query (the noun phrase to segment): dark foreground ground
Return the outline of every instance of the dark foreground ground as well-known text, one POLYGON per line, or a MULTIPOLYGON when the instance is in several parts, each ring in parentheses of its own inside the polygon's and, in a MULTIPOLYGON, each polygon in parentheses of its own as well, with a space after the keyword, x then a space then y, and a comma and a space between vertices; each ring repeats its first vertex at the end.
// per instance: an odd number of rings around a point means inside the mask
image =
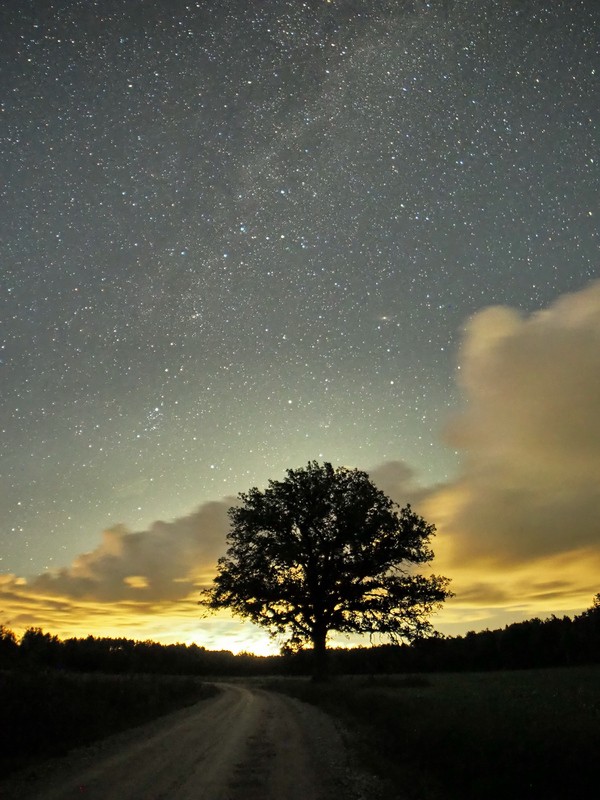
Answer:
POLYGON ((316 704, 342 721, 353 733, 358 755, 369 768, 385 780, 386 797, 420 800, 520 800, 530 798, 537 800, 586 800, 596 795, 600 780, 600 667, 574 668, 521 671, 339 679, 324 687, 304 681, 271 681, 269 686, 316 704))
MULTIPOLYGON (((75 675, 51 673, 0 673, 0 797, 8 797, 5 777, 17 787, 13 797, 25 797, 22 786, 29 786, 37 800, 36 773, 46 787, 48 776, 85 767, 96 780, 104 780, 96 757, 115 748, 119 760, 126 756, 120 745, 102 744, 106 737, 130 727, 127 740, 135 746, 148 738, 147 729, 133 726, 157 724, 157 731, 166 731, 171 723, 147 722, 162 715, 189 708, 190 752, 185 756, 190 764, 202 764, 204 756, 193 742, 208 742, 214 763, 218 751, 235 753, 236 763, 224 761, 220 779, 223 791, 233 791, 226 778, 235 766, 240 779, 234 788, 249 798, 271 786, 278 800, 285 800, 276 782, 293 773, 285 761, 294 749, 280 750, 290 733, 283 735, 272 726, 289 718, 288 730, 302 729, 303 742, 319 738, 315 753, 326 753, 330 741, 341 733, 342 750, 349 750, 353 784, 346 783, 342 795, 404 800, 498 800, 503 799, 583 800, 595 796, 600 779, 600 666, 525 671, 340 678, 327 685, 316 685, 305 679, 260 679, 246 682, 255 698, 250 704, 243 682, 227 704, 228 723, 223 729, 223 742, 203 728, 204 711, 191 711, 195 704, 213 703, 224 691, 194 678, 134 675, 129 676, 75 675), (317 716, 266 700, 260 686, 307 701, 337 721, 333 727, 317 716), (229 736, 247 725, 246 755, 230 746, 229 736), (262 729, 271 731, 271 751, 279 753, 276 772, 270 769, 272 760, 262 729), (256 772, 251 769, 255 759, 263 766, 256 772), (35 777, 18 783, 25 774, 35 777), (85 744, 88 751, 75 750, 85 744)), ((182 760, 168 762, 162 780, 187 781, 182 760)), ((327 769, 315 772, 312 792, 318 797, 320 775, 327 775, 327 769)), ((300 751, 290 764, 304 764, 297 774, 308 771, 300 751)), ((217 713, 206 725, 215 729, 222 715, 217 713)), ((154 769, 159 759, 140 755, 154 769)), ((154 785, 151 773, 141 792, 154 785)), ((341 753, 339 740, 333 746, 341 753)))
POLYGON ((93 800, 338 800, 377 800, 369 784, 347 757, 346 747, 335 721, 315 707, 278 693, 265 691, 256 686, 229 683, 216 686, 218 692, 213 696, 139 726, 73 750, 65 755, 30 765, 0 783, 0 797, 4 800, 74 800, 83 796, 93 800))

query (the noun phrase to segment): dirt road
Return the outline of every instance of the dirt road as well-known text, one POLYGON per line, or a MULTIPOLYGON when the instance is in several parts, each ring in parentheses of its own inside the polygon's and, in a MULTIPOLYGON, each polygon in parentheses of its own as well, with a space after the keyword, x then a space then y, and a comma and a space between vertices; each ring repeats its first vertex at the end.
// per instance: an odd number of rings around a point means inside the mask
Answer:
POLYGON ((277 694, 233 684, 221 684, 219 695, 140 727, 116 735, 18 776, 0 786, 1 800, 153 800, 325 800, 357 797, 340 734, 331 719, 314 708, 277 694))

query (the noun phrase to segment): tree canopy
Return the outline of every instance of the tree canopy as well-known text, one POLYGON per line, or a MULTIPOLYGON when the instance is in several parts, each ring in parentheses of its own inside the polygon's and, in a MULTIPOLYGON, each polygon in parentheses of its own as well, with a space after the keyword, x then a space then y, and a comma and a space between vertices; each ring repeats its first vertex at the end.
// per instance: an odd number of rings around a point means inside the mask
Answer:
POLYGON ((327 637, 332 630, 344 633, 381 633, 395 640, 411 640, 430 631, 429 615, 448 597, 448 579, 438 576, 425 577, 415 572, 413 566, 428 562, 434 557, 428 542, 436 530, 408 506, 401 509, 373 484, 365 472, 313 461, 303 468, 288 471, 284 481, 270 481, 267 490, 252 489, 239 495, 240 504, 228 509, 231 522, 227 554, 218 561, 218 572, 211 588, 204 591, 200 603, 211 611, 225 608, 266 628, 274 636, 283 636, 292 648, 311 642, 315 652, 315 676, 324 676, 327 637))

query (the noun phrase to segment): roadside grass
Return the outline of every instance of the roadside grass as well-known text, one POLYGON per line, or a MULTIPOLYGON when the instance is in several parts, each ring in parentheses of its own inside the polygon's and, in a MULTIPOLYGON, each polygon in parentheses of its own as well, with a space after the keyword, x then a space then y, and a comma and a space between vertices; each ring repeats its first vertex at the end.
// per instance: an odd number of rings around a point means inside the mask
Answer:
POLYGON ((194 677, 146 675, 115 675, 44 672, 0 672, 0 776, 4 777, 13 771, 45 758, 64 754, 71 748, 91 742, 115 732, 130 728, 214 694, 218 690, 194 677))
POLYGON ((357 754, 365 766, 383 780, 386 797, 410 800, 506 800, 507 796, 515 800, 583 800, 595 795, 600 782, 600 667, 505 672, 441 674, 363 678, 341 678, 325 686, 299 680, 271 680, 266 688, 281 691, 317 705, 339 718, 352 733, 357 754))

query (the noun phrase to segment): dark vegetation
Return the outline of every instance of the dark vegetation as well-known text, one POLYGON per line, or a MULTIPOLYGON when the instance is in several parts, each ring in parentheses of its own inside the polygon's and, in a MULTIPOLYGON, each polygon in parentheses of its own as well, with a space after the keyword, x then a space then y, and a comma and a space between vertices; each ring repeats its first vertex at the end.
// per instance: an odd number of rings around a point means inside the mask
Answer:
POLYGON ((305 468, 287 470, 284 481, 271 481, 264 492, 255 487, 239 495, 239 504, 228 509, 231 522, 227 554, 219 560, 214 585, 203 593, 200 604, 210 611, 226 609, 267 629, 274 636, 286 637, 286 644, 293 652, 310 642, 313 651, 312 670, 316 681, 328 678, 327 640, 330 632, 383 634, 393 641, 419 639, 431 632, 430 615, 449 596, 448 579, 436 575, 422 576, 413 567, 430 562, 434 556, 429 543, 436 530, 408 506, 401 509, 371 482, 366 472, 311 461, 305 468))
POLYGON ((298 679, 268 681, 268 688, 281 691, 317 705, 340 719, 352 734, 357 758, 381 780, 383 798, 413 800, 527 800, 585 800, 596 795, 598 785, 600 741, 600 668, 596 666, 565 669, 472 673, 434 674, 410 676, 347 677, 325 685, 298 679))
POLYGON ((36 760, 64 754, 73 747, 86 744, 115 732, 140 724, 166 713, 193 703, 214 693, 216 689, 193 677, 171 676, 80 674, 55 671, 13 671, 0 672, 0 774, 5 775, 36 760))

